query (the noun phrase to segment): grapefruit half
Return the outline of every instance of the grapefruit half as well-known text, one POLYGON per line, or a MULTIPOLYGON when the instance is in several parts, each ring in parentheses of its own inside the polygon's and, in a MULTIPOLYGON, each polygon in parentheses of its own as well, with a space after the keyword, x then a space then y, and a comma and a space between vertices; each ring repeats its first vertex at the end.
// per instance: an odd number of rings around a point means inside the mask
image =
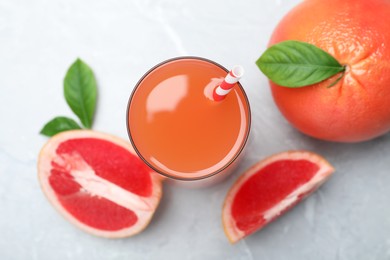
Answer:
POLYGON ((81 229, 91 234, 109 238, 127 237, 138 233, 146 227, 151 219, 158 205, 162 194, 161 181, 157 174, 151 171, 137 156, 130 143, 113 136, 88 130, 74 130, 60 133, 52 137, 41 150, 38 161, 38 176, 43 192, 54 207, 68 220, 81 229))
POLYGON ((328 179, 335 169, 322 157, 313 153, 305 151, 290 151, 277 154, 257 163, 243 174, 234 184, 228 193, 225 199, 222 215, 222 219, 225 233, 232 244, 243 238, 254 233, 295 205, 305 197, 314 191, 323 183, 328 179))

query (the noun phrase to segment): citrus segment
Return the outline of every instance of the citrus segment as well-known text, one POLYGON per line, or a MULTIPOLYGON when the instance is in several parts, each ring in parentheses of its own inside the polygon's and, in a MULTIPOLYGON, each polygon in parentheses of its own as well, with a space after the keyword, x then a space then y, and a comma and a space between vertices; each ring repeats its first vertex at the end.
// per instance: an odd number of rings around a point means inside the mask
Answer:
POLYGON ((116 204, 104 198, 101 198, 83 193, 72 196, 64 197, 60 197, 59 200, 62 206, 73 216, 79 221, 91 227, 102 230, 109 231, 115 231, 123 229, 125 227, 133 226, 137 222, 138 218, 136 214, 132 211, 116 204), (90 212, 96 212, 93 214, 90 212))
POLYGON ((93 165, 93 169, 95 174, 100 177, 135 194, 146 197, 151 195, 152 185, 150 171, 141 160, 137 159, 135 155, 129 154, 129 150, 121 146, 100 138, 85 137, 83 138, 76 138, 64 141, 58 147, 56 151, 58 156, 57 159, 65 157, 74 156, 65 164, 72 164, 76 167, 81 167, 86 168, 90 165, 93 165), (130 160, 129 156, 133 157, 130 160))
POLYGON ((299 151, 287 152, 272 156, 263 161, 259 162, 240 177, 233 186, 226 197, 223 212, 223 221, 225 232, 231 242, 235 242, 242 238, 255 232, 293 206, 317 188, 328 178, 333 171, 332 166, 319 156, 309 152, 299 151))

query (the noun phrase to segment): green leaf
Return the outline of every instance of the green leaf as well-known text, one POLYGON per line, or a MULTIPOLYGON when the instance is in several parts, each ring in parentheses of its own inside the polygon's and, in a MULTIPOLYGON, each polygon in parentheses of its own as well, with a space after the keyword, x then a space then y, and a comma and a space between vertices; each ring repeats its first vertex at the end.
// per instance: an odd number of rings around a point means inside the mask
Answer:
POLYGON ((60 132, 76 129, 81 129, 81 128, 73 119, 65 117, 59 116, 60 117, 56 117, 50 121, 44 126, 40 132, 42 134, 50 137, 60 132))
POLYGON ((294 41, 285 41, 274 45, 267 49, 256 62, 257 65, 264 74, 273 82, 281 86, 296 88, 305 86, 320 82, 338 73, 345 71, 345 66, 343 66, 332 56, 316 46, 304 42, 294 41))
POLYGON ((82 123, 86 128, 91 128, 94 114, 95 110, 96 102, 97 91, 96 82, 93 72, 88 65, 78 58, 71 66, 67 72, 64 81, 64 92, 65 98, 68 104, 72 110, 78 117, 82 123))

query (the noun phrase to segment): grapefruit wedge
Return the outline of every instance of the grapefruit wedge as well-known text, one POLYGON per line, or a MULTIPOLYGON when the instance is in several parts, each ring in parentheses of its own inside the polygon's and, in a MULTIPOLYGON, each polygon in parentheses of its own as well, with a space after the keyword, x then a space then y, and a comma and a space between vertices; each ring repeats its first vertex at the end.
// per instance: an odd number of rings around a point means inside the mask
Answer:
POLYGON ((332 166, 322 157, 313 153, 304 151, 291 151, 277 154, 257 163, 242 175, 234 184, 226 196, 223 209, 222 218, 224 230, 230 242, 234 243, 243 238, 254 233, 295 205, 304 198, 314 191, 331 176, 334 170, 332 166))
POLYGON ((161 181, 157 174, 153 172, 136 156, 135 152, 130 144, 116 137, 88 130, 74 130, 60 133, 52 137, 41 150, 38 162, 38 176, 43 192, 55 208, 68 220, 81 229, 91 234, 109 238, 127 237, 138 233, 146 227, 151 219, 158 205, 162 194, 161 181))

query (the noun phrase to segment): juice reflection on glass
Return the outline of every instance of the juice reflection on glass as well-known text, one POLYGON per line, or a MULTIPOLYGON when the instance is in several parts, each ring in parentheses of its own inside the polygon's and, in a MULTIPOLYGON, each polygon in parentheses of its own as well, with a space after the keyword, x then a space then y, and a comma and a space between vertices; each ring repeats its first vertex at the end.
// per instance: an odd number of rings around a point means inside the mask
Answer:
POLYGON ((129 101, 127 118, 128 130, 131 142, 139 155, 152 169, 161 174, 174 179, 183 180, 196 180, 208 178, 214 175, 220 175, 227 171, 240 154, 244 147, 248 137, 250 128, 250 110, 248 101, 242 86, 238 83, 222 102, 212 101, 212 91, 229 72, 220 65, 206 59, 193 57, 182 57, 163 62, 147 72, 134 89, 129 101))

